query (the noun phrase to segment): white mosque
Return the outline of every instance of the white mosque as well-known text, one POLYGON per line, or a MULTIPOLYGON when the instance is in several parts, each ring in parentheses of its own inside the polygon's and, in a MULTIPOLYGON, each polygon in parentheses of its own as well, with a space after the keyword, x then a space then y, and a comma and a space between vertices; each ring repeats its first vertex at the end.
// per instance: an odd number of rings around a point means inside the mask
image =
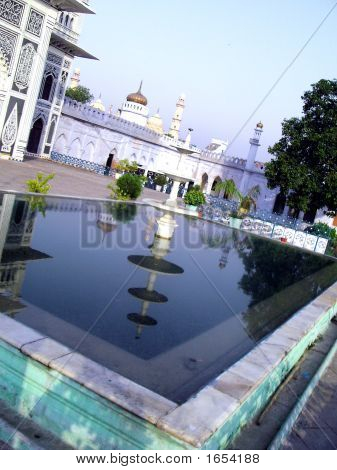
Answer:
MULTIPOLYGON (((248 191, 252 186, 259 185, 261 190, 258 207, 273 211, 277 192, 268 190, 264 174, 264 164, 256 159, 264 124, 259 121, 254 131, 246 158, 240 158, 227 155, 228 141, 213 138, 210 143, 203 151, 191 143, 193 129, 189 129, 187 136, 182 141, 180 131, 187 97, 182 93, 178 98, 175 111, 169 129, 165 133, 165 126, 158 112, 150 117, 147 97, 142 93, 143 86, 141 82, 138 91, 129 94, 116 113, 112 114, 110 106, 108 113, 100 97, 86 106, 65 98, 53 148, 55 154, 73 157, 83 162, 83 167, 87 167, 88 162, 108 167, 112 166, 114 161, 125 158, 137 162, 147 175, 156 173, 181 175, 189 181, 185 184, 199 184, 207 194, 223 196, 215 192, 216 183, 226 178, 234 180, 242 192, 248 191)), ((71 86, 77 86, 80 80, 80 71, 76 69, 71 81, 71 86)))

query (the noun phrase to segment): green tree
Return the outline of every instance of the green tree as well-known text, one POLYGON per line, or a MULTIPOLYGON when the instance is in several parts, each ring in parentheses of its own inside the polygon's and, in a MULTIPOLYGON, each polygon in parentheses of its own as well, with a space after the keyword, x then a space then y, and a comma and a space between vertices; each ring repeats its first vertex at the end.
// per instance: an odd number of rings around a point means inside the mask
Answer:
POLYGON ((327 80, 323 79, 312 85, 312 89, 304 93, 302 97, 303 103, 303 115, 299 118, 285 119, 282 124, 282 137, 275 145, 269 148, 269 152, 275 157, 266 166, 265 174, 270 189, 279 188, 281 193, 286 197, 288 206, 297 211, 311 211, 315 213, 318 209, 327 208, 330 215, 336 215, 337 207, 337 80, 327 80))
POLYGON ((68 88, 66 91, 66 96, 74 100, 85 104, 86 103, 93 100, 93 98, 94 98, 89 89, 83 86, 79 86, 75 88, 68 88))

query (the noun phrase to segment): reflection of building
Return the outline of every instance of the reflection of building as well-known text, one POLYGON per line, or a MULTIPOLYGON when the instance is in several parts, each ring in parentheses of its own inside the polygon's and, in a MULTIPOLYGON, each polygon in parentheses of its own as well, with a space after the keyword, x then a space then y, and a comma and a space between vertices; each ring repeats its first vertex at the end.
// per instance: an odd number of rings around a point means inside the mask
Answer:
POLYGON ((31 210, 29 202, 18 198, 13 195, 3 195, 0 211, 0 312, 14 313, 24 308, 24 304, 20 302, 20 294, 25 274, 27 262, 42 259, 49 258, 49 256, 30 247, 36 213, 31 210))
POLYGON ((52 0, 48 1, 36 0, 12 0, 8 1, 0 0, 0 157, 22 160, 25 152, 49 155, 54 142, 55 132, 60 115, 71 65, 74 57, 94 58, 90 54, 78 46, 79 34, 81 30, 82 14, 94 12, 88 6, 88 0, 52 0))
POLYGON ((129 261, 140 268, 149 272, 149 276, 146 288, 129 288, 129 293, 136 298, 142 301, 141 313, 129 313, 127 319, 137 325, 136 339, 140 338, 143 328, 147 326, 153 326, 157 325, 157 320, 148 315, 148 311, 151 304, 158 304, 165 303, 169 300, 165 295, 160 293, 155 290, 155 285, 158 275, 174 275, 181 274, 185 271, 180 267, 163 259, 168 254, 170 246, 170 241, 173 235, 176 224, 171 214, 168 213, 158 220, 158 228, 151 250, 153 256, 132 255, 128 257, 129 261), (168 224, 172 230, 167 230, 168 224))

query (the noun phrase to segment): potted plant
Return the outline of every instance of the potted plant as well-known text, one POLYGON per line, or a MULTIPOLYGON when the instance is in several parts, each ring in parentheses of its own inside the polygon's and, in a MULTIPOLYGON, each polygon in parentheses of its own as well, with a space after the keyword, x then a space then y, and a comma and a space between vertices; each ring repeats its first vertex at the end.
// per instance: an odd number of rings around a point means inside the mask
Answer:
POLYGON ((239 212, 240 213, 245 215, 246 214, 251 211, 252 207, 256 210, 257 200, 257 199, 260 194, 260 186, 256 185, 249 190, 246 195, 241 195, 240 199, 239 212))
POLYGON ((167 184, 167 179, 165 175, 159 174, 155 177, 154 182, 156 186, 156 190, 159 191, 161 191, 163 187, 163 186, 167 184))
POLYGON ((191 190, 187 192, 184 198, 184 202, 185 202, 187 208, 191 210, 196 211, 198 207, 199 206, 205 203, 205 197, 203 193, 199 190, 195 190, 191 189, 191 190))

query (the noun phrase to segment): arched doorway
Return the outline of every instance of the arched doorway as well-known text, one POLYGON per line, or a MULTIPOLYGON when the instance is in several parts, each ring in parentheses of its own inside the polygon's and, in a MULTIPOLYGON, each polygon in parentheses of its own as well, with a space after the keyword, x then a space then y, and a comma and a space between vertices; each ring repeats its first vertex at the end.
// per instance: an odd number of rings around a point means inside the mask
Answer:
POLYGON ((273 209, 273 213, 279 214, 279 215, 283 214, 286 203, 286 197, 284 194, 280 193, 276 196, 276 197, 273 209))
POLYGON ((204 191, 206 189, 208 182, 208 175, 209 174, 205 173, 202 175, 201 184, 201 191, 204 191))
POLYGON ((114 156, 114 153, 110 153, 108 158, 106 162, 106 167, 111 168, 114 156))
POLYGON ((107 159, 105 168, 104 175, 109 176, 111 167, 112 165, 113 159, 115 155, 114 153, 110 153, 108 159, 107 159))
POLYGON ((218 176, 214 179, 211 190, 211 195, 214 196, 219 196, 220 191, 217 191, 216 188, 217 184, 221 182, 221 178, 218 176))
POLYGON ((29 138, 27 146, 27 152, 37 154, 39 150, 40 142, 43 129, 44 125, 42 118, 39 118, 39 119, 35 121, 33 126, 30 132, 29 138))

